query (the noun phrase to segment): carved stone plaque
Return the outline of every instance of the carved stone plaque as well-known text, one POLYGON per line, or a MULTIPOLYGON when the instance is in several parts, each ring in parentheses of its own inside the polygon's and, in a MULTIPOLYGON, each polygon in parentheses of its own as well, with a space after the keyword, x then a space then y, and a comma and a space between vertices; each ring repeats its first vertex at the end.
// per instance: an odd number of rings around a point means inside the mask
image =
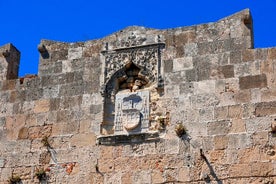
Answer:
POLYGON ((146 91, 130 92, 121 92, 117 94, 116 93, 115 108, 115 114, 114 133, 117 134, 130 134, 147 132, 148 131, 149 123, 149 91, 144 90, 146 91))
POLYGON ((134 30, 130 29, 116 40, 110 40, 103 45, 102 55, 103 69, 102 67, 103 74, 101 82, 101 93, 104 98, 104 110, 101 128, 102 135, 116 135, 118 139, 119 135, 133 135, 147 133, 149 132, 149 112, 150 90, 155 89, 158 91, 162 91, 163 87, 163 80, 161 62, 162 49, 166 47, 162 35, 149 35, 145 33, 143 29, 139 30, 134 30))

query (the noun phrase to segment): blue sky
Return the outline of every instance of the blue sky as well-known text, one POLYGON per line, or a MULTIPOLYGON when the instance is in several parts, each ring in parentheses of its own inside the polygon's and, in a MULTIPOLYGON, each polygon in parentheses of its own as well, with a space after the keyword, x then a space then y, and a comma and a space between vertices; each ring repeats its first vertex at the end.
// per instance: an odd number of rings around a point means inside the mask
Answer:
POLYGON ((8 43, 12 43, 21 51, 20 76, 37 73, 39 57, 37 46, 41 39, 45 39, 69 42, 83 41, 95 39, 103 37, 128 26, 135 25, 159 29, 187 26, 203 23, 213 22, 246 8, 250 8, 253 18, 255 40, 255 47, 269 47, 276 46, 276 0, 225 0, 221 1, 217 0, 196 0, 192 1, 178 0, 118 0, 116 1, 106 0, 25 0, 0 0, 1 19, 0 28, 0 46, 8 43))

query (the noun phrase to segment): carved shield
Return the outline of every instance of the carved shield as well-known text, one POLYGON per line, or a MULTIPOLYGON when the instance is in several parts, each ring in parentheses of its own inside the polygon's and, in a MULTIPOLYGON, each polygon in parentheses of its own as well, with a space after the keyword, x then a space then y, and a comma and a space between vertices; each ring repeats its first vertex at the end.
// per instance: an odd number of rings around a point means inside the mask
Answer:
POLYGON ((122 91, 117 94, 116 93, 115 110, 114 132, 116 134, 132 134, 141 132, 147 130, 148 125, 149 109, 149 91, 127 92, 122 91))
POLYGON ((136 128, 140 123, 140 111, 136 109, 126 109, 128 110, 123 110, 123 116, 122 121, 124 128, 128 131, 130 131, 136 128))

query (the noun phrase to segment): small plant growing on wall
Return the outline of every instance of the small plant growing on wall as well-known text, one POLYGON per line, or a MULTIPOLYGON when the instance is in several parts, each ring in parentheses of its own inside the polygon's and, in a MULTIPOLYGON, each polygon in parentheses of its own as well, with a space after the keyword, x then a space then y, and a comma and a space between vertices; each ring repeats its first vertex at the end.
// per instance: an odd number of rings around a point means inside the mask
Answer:
POLYGON ((166 125, 166 117, 162 116, 158 116, 157 118, 157 122, 159 126, 158 125, 159 129, 164 129, 166 125))
POLYGON ((156 125, 156 129, 160 130, 160 131, 164 130, 169 123, 169 112, 167 112, 166 115, 162 115, 162 113, 157 113, 155 119, 156 125))
POLYGON ((179 125, 178 123, 175 127, 175 131, 178 137, 182 137, 183 135, 187 134, 187 131, 185 127, 181 122, 179 125))
POLYGON ((41 141, 44 146, 46 147, 50 147, 50 142, 49 144, 48 136, 44 136, 41 141))
POLYGON ((35 175, 39 181, 42 181, 46 179, 46 171, 43 169, 38 169, 35 174, 35 175))
POLYGON ((17 184, 21 183, 21 179, 20 176, 14 176, 12 175, 9 179, 9 183, 12 184, 17 184))
POLYGON ((274 122, 271 126, 271 133, 273 137, 276 137, 276 119, 274 119, 275 124, 274 122))

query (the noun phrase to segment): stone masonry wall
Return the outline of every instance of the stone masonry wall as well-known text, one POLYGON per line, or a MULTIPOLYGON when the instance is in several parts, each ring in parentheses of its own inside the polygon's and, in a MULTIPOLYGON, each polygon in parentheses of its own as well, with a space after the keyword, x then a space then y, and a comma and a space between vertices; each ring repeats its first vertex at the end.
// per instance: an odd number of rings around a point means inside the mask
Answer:
POLYGON ((243 11, 213 23, 165 30, 158 30, 139 27, 130 27, 99 40, 76 43, 66 43, 42 40, 38 47, 40 54, 39 74, 18 79, 12 79, 2 74, 8 66, 1 58, 0 104, 0 183, 7 184, 12 177, 20 176, 22 183, 40 183, 36 176, 41 171, 45 171, 46 177, 42 177, 42 183, 120 183, 124 184, 135 183, 247 183, 273 184, 276 180, 276 48, 253 49, 252 21, 249 10, 243 11), (147 35, 147 40, 153 40, 156 35, 161 36, 165 46, 161 51, 161 73, 164 78, 164 86, 151 102, 151 108, 158 114, 166 115, 166 122, 163 128, 158 130, 158 137, 150 140, 110 144, 101 144, 100 140, 102 136, 113 137, 103 134, 102 126, 105 97, 101 94, 105 76, 103 51, 106 47, 105 43, 113 43, 134 32, 138 35, 147 35), (180 124, 185 126, 187 134, 177 137, 175 127, 180 124))

